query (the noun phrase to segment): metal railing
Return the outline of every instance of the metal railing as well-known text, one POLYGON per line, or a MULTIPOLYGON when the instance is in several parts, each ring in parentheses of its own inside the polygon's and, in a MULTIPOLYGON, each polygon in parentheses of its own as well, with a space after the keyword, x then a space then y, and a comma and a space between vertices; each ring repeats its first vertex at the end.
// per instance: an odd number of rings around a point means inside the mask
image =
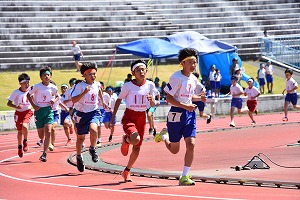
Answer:
POLYGON ((300 70, 300 35, 294 35, 292 36, 270 37, 265 37, 261 39, 261 52, 262 56, 265 56, 286 64, 296 68, 300 70))

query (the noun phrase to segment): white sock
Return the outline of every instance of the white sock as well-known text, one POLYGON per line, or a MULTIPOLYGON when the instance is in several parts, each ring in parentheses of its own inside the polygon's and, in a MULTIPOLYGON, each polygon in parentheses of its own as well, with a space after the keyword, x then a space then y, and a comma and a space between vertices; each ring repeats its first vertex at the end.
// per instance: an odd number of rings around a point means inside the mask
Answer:
POLYGON ((184 166, 182 174, 182 176, 186 176, 189 172, 191 167, 184 166))
POLYGON ((169 138, 168 134, 163 134, 162 137, 163 141, 164 141, 169 138))
POLYGON ((101 138, 98 138, 97 141, 101 143, 101 138))

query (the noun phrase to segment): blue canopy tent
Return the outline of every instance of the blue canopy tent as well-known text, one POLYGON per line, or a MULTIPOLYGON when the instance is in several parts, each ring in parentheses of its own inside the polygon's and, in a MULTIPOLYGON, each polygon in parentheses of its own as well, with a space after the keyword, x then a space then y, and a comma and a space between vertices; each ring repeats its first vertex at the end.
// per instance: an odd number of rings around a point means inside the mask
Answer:
MULTIPOLYGON (((220 71, 222 76, 221 85, 224 86, 229 86, 231 85, 229 69, 233 58, 237 58, 240 66, 242 66, 242 62, 240 58, 236 53, 237 47, 231 45, 227 43, 215 40, 208 39, 207 37, 203 36, 197 32, 191 31, 187 31, 185 32, 181 32, 167 37, 167 40, 174 44, 175 44, 184 48, 188 47, 196 49, 199 53, 199 65, 200 71, 202 76, 208 77, 211 65, 215 65, 220 71)), ((247 81, 250 77, 243 72, 242 80, 247 81)), ((258 87, 257 81, 254 86, 258 87)))

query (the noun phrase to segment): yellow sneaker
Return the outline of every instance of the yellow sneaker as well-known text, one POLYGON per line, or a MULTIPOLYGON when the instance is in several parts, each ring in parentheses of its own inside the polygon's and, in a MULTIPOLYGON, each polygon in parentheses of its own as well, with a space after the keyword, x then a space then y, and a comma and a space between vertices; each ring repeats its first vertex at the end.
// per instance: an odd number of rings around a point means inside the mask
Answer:
POLYGON ((50 143, 48 149, 51 151, 55 150, 54 149, 54 145, 50 143))
POLYGON ((155 142, 158 142, 156 143, 163 141, 162 136, 163 135, 168 134, 167 128, 163 128, 160 133, 156 134, 154 138, 155 142))
POLYGON ((195 183, 192 179, 191 181, 192 176, 191 175, 188 175, 184 176, 180 176, 179 181, 179 185, 183 185, 186 186, 195 185, 195 183))

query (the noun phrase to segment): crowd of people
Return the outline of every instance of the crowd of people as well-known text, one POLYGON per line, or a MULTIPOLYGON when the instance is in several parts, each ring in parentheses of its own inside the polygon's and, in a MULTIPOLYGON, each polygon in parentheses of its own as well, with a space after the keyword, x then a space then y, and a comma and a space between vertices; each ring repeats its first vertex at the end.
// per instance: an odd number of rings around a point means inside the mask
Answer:
MULTIPOLYGON (((145 132, 147 117, 149 124, 149 133, 154 135, 155 142, 163 142, 168 150, 173 154, 177 154, 180 150, 180 141, 183 137, 186 145, 183 170, 179 180, 179 185, 195 185, 189 172, 193 163, 196 134, 196 112, 197 106, 201 118, 205 118, 207 123, 211 123, 212 115, 204 113, 205 102, 207 97, 206 88, 199 80, 199 74, 194 72, 197 67, 198 53, 194 48, 184 48, 179 53, 178 60, 182 69, 174 73, 170 78, 168 83, 164 82, 159 86, 159 77, 152 81, 146 79, 148 68, 147 63, 142 60, 135 60, 130 67, 131 73, 127 77, 117 98, 113 93, 113 88, 109 86, 105 88, 103 83, 97 81, 97 66, 93 63, 80 63, 79 70, 85 80, 70 79, 69 84, 61 84, 61 95, 52 79, 52 71, 50 67, 44 67, 40 69, 39 74, 41 82, 30 87, 30 77, 24 73, 18 77, 20 87, 13 92, 8 99, 7 105, 16 109, 15 115, 16 127, 18 131, 18 154, 21 158, 24 152, 28 151, 28 126, 30 119, 34 114, 39 139, 38 145, 44 147, 40 160, 46 163, 48 150, 53 151, 55 144, 55 131, 60 116, 60 123, 63 127, 67 139, 66 146, 72 142, 70 134, 76 134, 76 154, 77 168, 81 173, 86 169, 82 156, 82 148, 84 147, 86 134, 90 134, 90 145, 88 150, 93 162, 98 162, 99 158, 95 147, 101 147, 101 124, 110 131, 109 141, 112 141, 117 112, 121 103, 125 102, 126 109, 121 121, 124 132, 121 148, 122 156, 128 156, 130 144, 133 146, 126 166, 122 173, 125 182, 131 182, 130 170, 138 158, 145 132), (160 99, 166 100, 171 106, 167 116, 166 128, 157 133, 153 118, 156 107, 160 104, 160 99), (61 113, 57 112, 60 105, 61 113), (32 113, 31 107, 35 110, 32 113)), ((235 128, 234 117, 234 110, 238 108, 238 113, 248 112, 253 124, 256 123, 252 114, 256 112, 257 97, 262 93, 253 86, 254 78, 247 80, 248 86, 245 90, 238 84, 239 79, 237 61, 233 59, 233 66, 230 70, 232 84, 229 92, 232 96, 230 115, 231 119, 230 126, 235 128), (248 109, 242 109, 242 103, 241 94, 248 97, 247 103, 248 109)), ((294 108, 300 110, 300 106, 297 103, 297 94, 298 84, 292 77, 293 71, 288 68, 285 72, 286 81, 284 110, 285 112, 284 121, 288 120, 287 112, 288 104, 292 103, 294 108)), ((219 97, 221 74, 212 64, 209 79, 209 86, 215 89, 215 95, 219 97)), ((272 86, 270 86, 270 92, 272 92, 272 86)), ((270 65, 268 70, 272 71, 270 65)))

